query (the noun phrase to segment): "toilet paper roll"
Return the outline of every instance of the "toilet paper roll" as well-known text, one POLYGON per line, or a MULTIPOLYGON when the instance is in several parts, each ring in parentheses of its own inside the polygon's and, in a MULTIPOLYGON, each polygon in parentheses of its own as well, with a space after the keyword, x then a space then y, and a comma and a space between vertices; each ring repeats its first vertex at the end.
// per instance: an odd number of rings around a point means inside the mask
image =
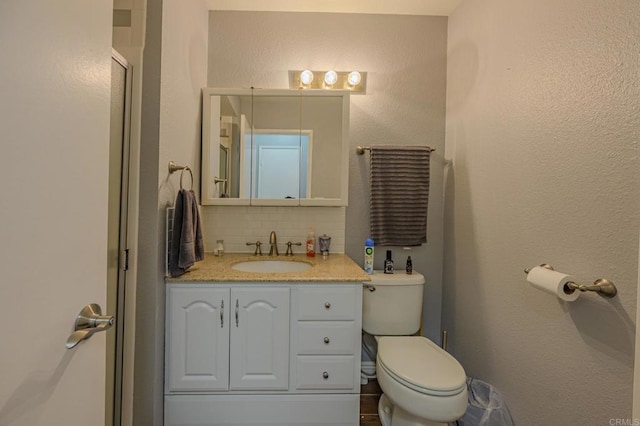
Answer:
POLYGON ((536 288, 554 295, 563 300, 569 302, 575 301, 580 296, 580 291, 570 289, 564 285, 570 282, 576 282, 575 277, 551 270, 536 265, 527 275, 527 281, 536 288))

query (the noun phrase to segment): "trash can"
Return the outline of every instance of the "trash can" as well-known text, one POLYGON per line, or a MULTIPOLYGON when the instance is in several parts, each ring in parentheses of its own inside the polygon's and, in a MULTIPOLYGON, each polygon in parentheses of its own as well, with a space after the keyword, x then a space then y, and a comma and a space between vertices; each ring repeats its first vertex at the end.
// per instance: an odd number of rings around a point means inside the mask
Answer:
POLYGON ((480 380, 467 377, 468 403, 467 410, 462 418, 451 424, 458 426, 513 426, 514 423, 501 393, 491 385, 480 380))

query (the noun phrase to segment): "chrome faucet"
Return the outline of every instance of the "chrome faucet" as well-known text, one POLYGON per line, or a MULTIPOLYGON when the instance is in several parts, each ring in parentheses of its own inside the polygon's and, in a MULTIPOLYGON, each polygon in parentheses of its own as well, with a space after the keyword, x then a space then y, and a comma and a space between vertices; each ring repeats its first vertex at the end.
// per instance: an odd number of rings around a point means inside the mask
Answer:
POLYGON ((277 240, 275 231, 271 231, 269 238, 269 242, 270 246, 269 256, 278 256, 279 254, 277 244, 277 240))
POLYGON ((256 243, 248 242, 245 244, 248 246, 255 246, 256 248, 254 252, 254 256, 262 256, 261 245, 263 244, 259 241, 254 242, 256 243))
POLYGON ((301 246, 302 244, 303 243, 299 242, 294 243, 290 241, 289 241, 285 244, 287 244, 287 248, 286 251, 285 256, 293 256, 292 245, 301 246))

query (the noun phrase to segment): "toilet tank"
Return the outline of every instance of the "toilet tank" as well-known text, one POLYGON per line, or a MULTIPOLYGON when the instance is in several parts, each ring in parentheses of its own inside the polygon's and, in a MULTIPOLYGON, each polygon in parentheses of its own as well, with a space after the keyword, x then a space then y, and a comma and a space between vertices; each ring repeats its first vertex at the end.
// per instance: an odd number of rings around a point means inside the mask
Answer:
POLYGON ((423 293, 425 280, 422 274, 415 272, 410 275, 403 273, 385 274, 381 271, 374 271, 370 281, 363 284, 363 330, 372 335, 413 335, 420 329, 423 303, 423 293))

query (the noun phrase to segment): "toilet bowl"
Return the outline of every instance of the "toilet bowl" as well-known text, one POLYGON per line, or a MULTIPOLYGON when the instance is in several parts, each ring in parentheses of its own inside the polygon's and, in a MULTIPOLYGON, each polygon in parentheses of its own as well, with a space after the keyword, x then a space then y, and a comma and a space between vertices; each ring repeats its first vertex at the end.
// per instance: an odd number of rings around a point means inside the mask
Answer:
POLYGON ((384 393, 379 403, 379 414, 384 426, 412 426, 441 425, 458 419, 464 415, 467 407, 467 399, 466 376, 463 368, 453 357, 425 337, 417 336, 386 336, 378 338, 378 353, 376 361, 376 372, 379 384, 384 393))
POLYGON ((445 425, 462 417, 467 407, 466 373, 455 358, 425 337, 415 335, 420 327, 424 278, 421 274, 384 274, 375 270, 370 282, 365 283, 363 295, 363 331, 376 337, 378 344, 376 360, 376 374, 383 393, 378 406, 378 412, 383 426, 426 426, 445 425))

